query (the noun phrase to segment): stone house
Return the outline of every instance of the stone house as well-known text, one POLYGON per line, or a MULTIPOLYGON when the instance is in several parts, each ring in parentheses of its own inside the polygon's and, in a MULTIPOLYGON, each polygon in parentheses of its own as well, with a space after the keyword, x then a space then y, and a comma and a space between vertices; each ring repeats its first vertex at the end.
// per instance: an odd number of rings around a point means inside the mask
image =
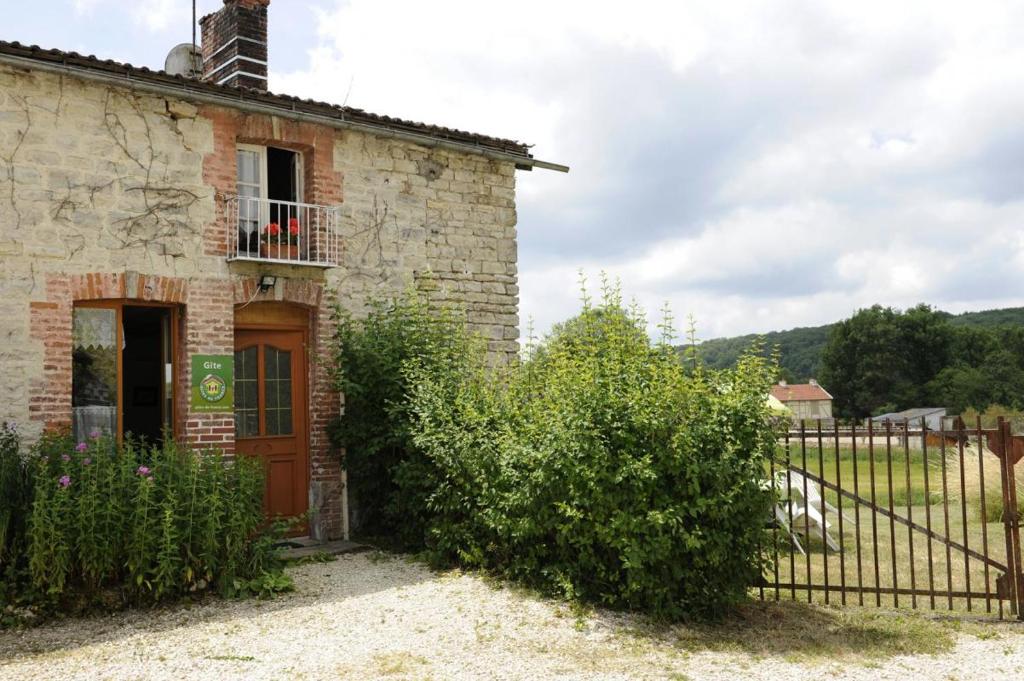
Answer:
POLYGON ((397 291, 417 279, 430 278, 433 296, 459 302, 498 358, 517 353, 519 336, 515 192, 515 171, 567 168, 535 159, 525 144, 266 92, 268 0, 225 0, 222 9, 202 19, 202 60, 186 46, 190 70, 175 75, 72 53, 0 42, 0 271, 0 419, 17 421, 31 440, 47 428, 71 428, 79 438, 95 429, 159 440, 166 431, 182 441, 265 458, 268 472, 267 506, 273 514, 310 514, 309 533, 318 538, 344 537, 348 530, 345 474, 329 445, 324 428, 343 406, 326 372, 335 303, 358 312, 369 298, 397 291))
POLYGON ((772 387, 770 394, 784 404, 790 411, 795 422, 806 420, 832 419, 832 396, 817 383, 816 379, 810 379, 809 383, 803 384, 789 384, 785 381, 781 381, 772 387))

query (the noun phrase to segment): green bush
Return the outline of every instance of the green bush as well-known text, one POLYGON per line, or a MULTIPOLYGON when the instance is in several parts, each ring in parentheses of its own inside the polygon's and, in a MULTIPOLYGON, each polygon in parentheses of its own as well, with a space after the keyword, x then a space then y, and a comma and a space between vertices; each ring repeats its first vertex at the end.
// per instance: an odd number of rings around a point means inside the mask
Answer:
POLYGON ((332 445, 344 453, 351 501, 354 508, 353 525, 361 534, 390 538, 405 548, 420 546, 423 542, 425 490, 413 493, 417 482, 403 473, 421 453, 411 442, 408 379, 402 368, 411 361, 440 372, 466 354, 463 347, 467 340, 462 317, 449 306, 430 311, 426 293, 410 288, 399 299, 370 301, 366 317, 358 318, 340 307, 336 308, 337 331, 334 340, 334 385, 344 396, 344 414, 332 422, 329 428, 332 445), (404 494, 397 494, 397 482, 402 479, 404 494))
MULTIPOLYGON (((748 355, 734 371, 686 370, 668 342, 652 348, 642 317, 625 309, 613 289, 597 307, 588 306, 519 364, 492 368, 483 344, 468 339, 460 325, 444 324, 462 338, 448 341, 445 363, 428 354, 407 353, 376 380, 394 386, 387 409, 403 439, 400 455, 381 470, 386 505, 414 509, 419 542, 435 562, 486 568, 566 597, 672 617, 713 613, 742 599, 761 574, 771 498, 762 478, 775 440, 764 400, 774 372, 763 360, 748 355)), ((407 297, 399 304, 374 310, 362 327, 377 332, 372 342, 382 349, 401 345, 388 321, 374 317, 405 306, 423 305, 407 297)), ((350 375, 361 358, 340 348, 350 375)), ((372 392, 359 397, 372 410, 372 392)))
POLYGON ((27 459, 26 485, 19 488, 24 496, 20 507, 26 516, 24 539, 20 544, 22 572, 9 575, 7 585, 20 587, 19 605, 104 607, 160 601, 210 589, 228 596, 267 592, 267 583, 280 581, 281 565, 274 543, 279 531, 266 529, 262 506, 264 486, 262 466, 257 460, 243 456, 227 462, 218 451, 196 452, 170 442, 160 447, 147 448, 128 443, 121 445, 98 435, 78 444, 65 434, 49 433, 38 442, 27 459))

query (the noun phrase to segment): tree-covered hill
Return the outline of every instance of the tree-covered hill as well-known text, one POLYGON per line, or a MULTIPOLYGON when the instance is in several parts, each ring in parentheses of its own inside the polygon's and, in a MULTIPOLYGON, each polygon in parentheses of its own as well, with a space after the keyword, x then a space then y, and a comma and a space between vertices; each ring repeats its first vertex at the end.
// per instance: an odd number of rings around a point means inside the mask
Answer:
POLYGON ((1004 325, 1017 325, 1024 324, 1024 307, 1006 308, 964 313, 949 316, 950 323, 957 325, 979 327, 990 327, 1004 325))
MULTIPOLYGON (((768 351, 777 346, 780 354, 780 361, 783 377, 792 382, 804 382, 810 378, 819 378, 821 373, 821 357, 834 323, 815 327, 804 327, 783 331, 773 331, 762 335, 752 334, 734 337, 712 339, 700 343, 698 349, 702 361, 708 366, 714 368, 732 367, 740 354, 751 346, 758 338, 762 338, 768 351)), ((1024 325, 1024 307, 1018 307, 954 314, 942 313, 952 325, 980 328, 990 328, 1003 325, 1024 325)))

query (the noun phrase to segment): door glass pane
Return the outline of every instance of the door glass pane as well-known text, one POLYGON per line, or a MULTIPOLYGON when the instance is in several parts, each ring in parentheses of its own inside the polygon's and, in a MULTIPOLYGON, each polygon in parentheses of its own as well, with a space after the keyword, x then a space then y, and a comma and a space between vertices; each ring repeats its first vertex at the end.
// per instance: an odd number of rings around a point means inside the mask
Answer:
POLYGON ((280 350, 268 345, 264 349, 265 365, 265 407, 266 435, 291 435, 293 430, 292 425, 291 393, 292 387, 290 364, 291 360, 291 351, 280 350))
POLYGON ((236 437, 250 437, 259 435, 258 429, 257 380, 257 346, 234 352, 234 360, 235 382, 234 388, 236 437))
POLYGON ((105 308, 75 308, 73 312, 73 379, 72 392, 73 432, 76 439, 82 440, 94 431, 115 435, 117 426, 117 310, 105 308))

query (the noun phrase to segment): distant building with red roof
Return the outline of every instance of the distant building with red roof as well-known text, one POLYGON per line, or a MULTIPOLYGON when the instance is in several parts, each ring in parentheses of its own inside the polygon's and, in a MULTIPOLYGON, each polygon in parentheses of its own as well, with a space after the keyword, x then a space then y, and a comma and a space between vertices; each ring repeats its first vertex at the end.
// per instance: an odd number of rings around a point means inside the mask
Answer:
POLYGON ((796 421, 808 419, 832 419, 832 396, 812 378, 808 384, 792 384, 782 381, 772 387, 771 394, 788 408, 796 421))

